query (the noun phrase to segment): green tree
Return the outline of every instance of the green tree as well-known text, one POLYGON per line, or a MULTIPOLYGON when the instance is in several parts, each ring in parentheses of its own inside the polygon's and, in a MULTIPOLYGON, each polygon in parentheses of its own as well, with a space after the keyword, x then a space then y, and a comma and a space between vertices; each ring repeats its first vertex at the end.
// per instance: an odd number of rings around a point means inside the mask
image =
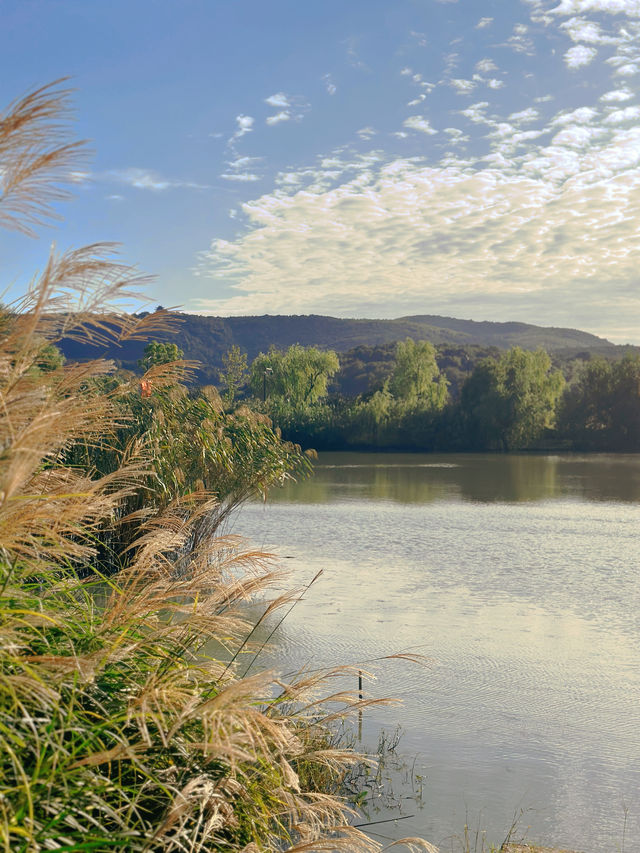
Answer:
POLYGON ((595 450, 640 450, 640 356, 629 354, 616 363, 601 358, 593 359, 585 364, 576 381, 565 393, 559 415, 559 429, 577 448, 595 450))
POLYGON ((174 343, 155 341, 151 341, 144 347, 144 355, 138 362, 139 367, 145 371, 149 370, 153 366, 165 364, 180 360, 184 358, 184 352, 174 343))
POLYGON ((239 389, 245 384, 247 377, 248 370, 247 365, 247 356, 237 345, 233 345, 222 358, 224 369, 219 373, 220 379, 225 389, 224 396, 225 402, 230 406, 233 402, 239 389))
POLYGON ((482 448, 498 448, 507 450, 529 446, 543 434, 544 430, 554 425, 556 407, 564 386, 564 380, 560 371, 552 370, 550 358, 543 349, 532 353, 515 346, 497 359, 489 358, 481 361, 463 387, 461 397, 461 410, 466 423, 468 440, 471 446, 482 448))
POLYGON ((65 357, 58 347, 51 343, 46 343, 41 348, 36 365, 38 370, 44 372, 52 372, 63 366, 65 362, 65 357))
POLYGON ((284 352, 271 347, 267 354, 262 353, 258 355, 251 365, 250 384, 255 397, 264 397, 278 405, 293 409, 300 409, 316 403, 326 396, 329 379, 339 370, 338 356, 332 351, 323 351, 313 347, 306 347, 296 344, 284 352))
POLYGON ((395 399, 404 403, 408 410, 418 409, 432 411, 442 410, 447 400, 447 383, 445 378, 441 376, 436 360, 435 348, 427 341, 414 341, 410 337, 396 345, 395 365, 387 386, 395 399))

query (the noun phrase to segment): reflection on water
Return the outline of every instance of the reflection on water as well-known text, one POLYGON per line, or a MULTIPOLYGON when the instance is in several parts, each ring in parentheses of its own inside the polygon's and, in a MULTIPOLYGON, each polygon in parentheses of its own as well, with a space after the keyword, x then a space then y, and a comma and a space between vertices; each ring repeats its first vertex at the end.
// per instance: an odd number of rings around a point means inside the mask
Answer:
POLYGON ((411 456, 399 454, 323 454, 311 480, 284 488, 271 503, 246 506, 236 520, 235 531, 250 536, 259 547, 276 547, 292 569, 294 583, 304 583, 321 567, 325 573, 275 634, 274 661, 286 669, 356 662, 416 646, 433 658, 427 670, 396 661, 379 666, 373 695, 396 695, 405 702, 401 710, 370 711, 364 727, 375 744, 377 727, 404 726, 403 746, 426 779, 424 808, 399 826, 397 834, 419 834, 439 842, 477 819, 499 841, 518 807, 529 809, 522 821, 536 838, 588 853, 620 850, 626 808, 626 851, 640 850, 640 670, 638 561, 640 534, 640 456, 411 456))
POLYGON ((597 501, 640 502, 640 468, 634 455, 599 455, 595 464, 593 456, 493 455, 463 454, 450 455, 322 453, 312 478, 304 483, 290 484, 272 494, 270 499, 277 502, 291 501, 309 503, 363 498, 399 501, 405 503, 424 503, 447 499, 486 502, 509 502, 534 501, 563 497, 572 497, 597 501))

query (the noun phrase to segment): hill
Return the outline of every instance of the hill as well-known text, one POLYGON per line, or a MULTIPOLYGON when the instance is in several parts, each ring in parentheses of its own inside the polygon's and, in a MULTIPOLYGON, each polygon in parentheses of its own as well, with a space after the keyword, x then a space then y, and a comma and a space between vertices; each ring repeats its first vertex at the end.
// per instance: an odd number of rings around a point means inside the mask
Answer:
MULTIPOLYGON (((585 353, 615 356, 623 349, 602 338, 578 330, 539 326, 517 322, 481 322, 429 315, 408 316, 396 319, 345 319, 319 315, 275 315, 232 317, 217 317, 177 313, 178 326, 175 335, 158 337, 175 341, 184 351, 187 358, 201 361, 199 380, 206 382, 216 382, 222 357, 234 343, 247 353, 249 360, 273 346, 283 349, 296 343, 344 352, 357 348, 382 346, 410 337, 419 340, 428 340, 434 344, 454 344, 460 346, 496 347, 502 350, 517 345, 527 349, 543 348, 550 352, 568 355, 585 353)), ((64 340, 60 348, 70 360, 83 360, 102 355, 113 359, 124 368, 135 369, 144 347, 143 342, 128 342, 121 347, 114 346, 98 350, 71 340, 64 340)))

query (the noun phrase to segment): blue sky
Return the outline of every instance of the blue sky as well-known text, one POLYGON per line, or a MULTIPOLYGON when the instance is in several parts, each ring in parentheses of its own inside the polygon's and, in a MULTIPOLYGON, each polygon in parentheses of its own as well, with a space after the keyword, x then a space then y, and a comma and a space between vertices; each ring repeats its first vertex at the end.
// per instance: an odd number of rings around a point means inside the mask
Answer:
POLYGON ((102 240, 120 242, 122 258, 157 277, 148 290, 153 301, 195 312, 222 314, 324 313, 339 316, 394 317, 425 312, 482 320, 514 320, 587 329, 617 342, 640 342, 640 0, 295 0, 0 0, 0 104, 63 75, 72 77, 77 136, 90 139, 93 155, 86 169, 75 175, 75 199, 63 206, 64 224, 42 232, 38 242, 17 234, 0 234, 4 287, 13 295, 45 260, 52 239, 61 249, 102 240))

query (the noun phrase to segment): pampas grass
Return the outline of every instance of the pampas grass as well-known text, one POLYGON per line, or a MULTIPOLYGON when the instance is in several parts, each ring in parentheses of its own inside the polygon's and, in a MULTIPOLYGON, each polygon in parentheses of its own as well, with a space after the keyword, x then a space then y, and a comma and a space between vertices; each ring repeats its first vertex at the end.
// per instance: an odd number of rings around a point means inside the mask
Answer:
MULTIPOLYGON (((136 396, 135 384, 104 382, 114 366, 100 359, 83 364, 41 367, 43 349, 65 336, 98 341, 147 336, 168 323, 165 311, 135 319, 120 310, 123 296, 141 283, 137 272, 114 261, 102 244, 53 256, 20 304, 2 312, 0 329, 0 849, 11 853, 47 850, 102 851, 321 850, 376 851, 379 845, 350 824, 352 814, 336 791, 344 771, 361 757, 331 745, 326 723, 368 703, 345 691, 330 692, 329 682, 344 675, 342 668, 281 681, 268 671, 239 675, 244 652, 253 649, 246 605, 281 578, 269 557, 217 532, 220 518, 250 491, 288 474, 281 455, 269 455, 275 435, 262 432, 263 464, 238 470, 250 412, 224 437, 229 457, 236 453, 236 469, 210 451, 209 481, 194 484, 189 474, 169 486, 169 474, 203 444, 217 405, 214 394, 202 418, 193 418, 187 442, 164 460, 160 429, 119 444, 114 439, 131 425, 121 395, 136 396), (105 575, 102 553, 109 542, 118 573, 105 575), (90 461, 108 447, 110 464, 101 469, 90 461), (215 488, 221 477, 228 477, 226 506, 215 488), (205 654, 214 642, 227 652, 218 659, 205 654)), ((0 224, 28 233, 52 212, 49 204, 65 195, 58 183, 74 164, 82 146, 65 138, 67 92, 55 83, 18 100, 0 119, 0 224)), ((182 363, 151 368, 154 390, 175 389, 163 401, 165 416, 186 403, 175 382, 187 366, 182 363)), ((296 600, 293 592, 266 605, 272 610, 296 600)), ((434 849, 424 842, 409 838, 408 845, 434 849)))

